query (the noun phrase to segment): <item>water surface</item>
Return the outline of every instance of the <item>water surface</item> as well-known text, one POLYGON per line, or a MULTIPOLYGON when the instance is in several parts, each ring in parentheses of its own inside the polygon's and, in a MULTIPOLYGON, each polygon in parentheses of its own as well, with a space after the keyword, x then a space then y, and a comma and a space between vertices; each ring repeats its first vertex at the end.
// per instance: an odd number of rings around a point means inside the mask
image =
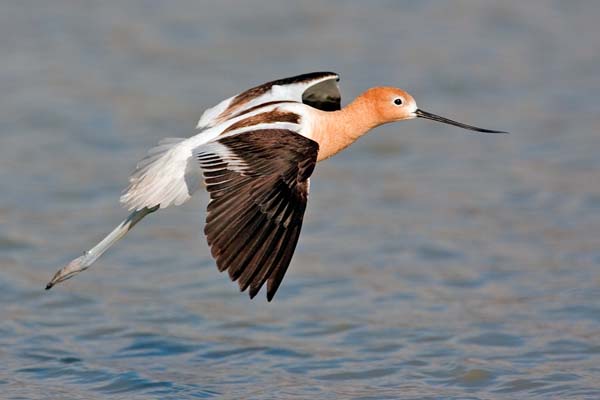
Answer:
POLYGON ((0 388, 5 398, 160 399, 224 398, 281 399, 431 399, 600 398, 600 121, 597 114, 600 101, 600 3, 583 1, 417 2, 300 1, 293 4, 262 0, 248 7, 232 1, 214 2, 182 1, 66 2, 4 1, 0 3, 0 188, 0 388), (87 272, 48 293, 42 288, 57 268, 94 244, 126 215, 117 200, 137 159, 163 137, 191 135, 201 110, 252 85, 272 79, 315 70, 339 71, 346 101, 373 84, 397 85, 412 92, 423 109, 483 127, 512 131, 510 136, 477 135, 424 120, 381 127, 343 154, 318 166, 312 181, 311 197, 298 250, 274 302, 267 303, 262 293, 253 302, 215 268, 202 235, 206 196, 200 194, 183 207, 165 210, 149 218, 87 272))

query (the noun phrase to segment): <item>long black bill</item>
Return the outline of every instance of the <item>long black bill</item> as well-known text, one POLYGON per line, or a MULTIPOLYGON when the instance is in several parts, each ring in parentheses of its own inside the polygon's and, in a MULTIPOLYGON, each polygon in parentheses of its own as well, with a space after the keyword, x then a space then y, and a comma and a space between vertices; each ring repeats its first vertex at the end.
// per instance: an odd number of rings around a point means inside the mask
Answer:
POLYGON ((416 116, 420 118, 428 119, 459 127, 470 130, 479 132, 488 133, 502 134, 506 134, 509 132, 502 131, 490 130, 477 127, 457 122, 434 114, 423 111, 424 110, 417 109, 415 112, 416 116))

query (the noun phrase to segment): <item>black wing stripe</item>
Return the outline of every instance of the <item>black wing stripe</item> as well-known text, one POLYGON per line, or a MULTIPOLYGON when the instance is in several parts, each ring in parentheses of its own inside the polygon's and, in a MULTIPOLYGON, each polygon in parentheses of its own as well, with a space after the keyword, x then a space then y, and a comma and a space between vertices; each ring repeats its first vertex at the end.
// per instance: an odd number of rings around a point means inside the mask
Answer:
POLYGON ((289 204, 283 196, 274 197, 270 200, 271 204, 266 204, 263 211, 268 216, 272 226, 276 227, 275 232, 268 232, 272 235, 268 238, 264 246, 258 250, 253 263, 244 273, 240 278, 240 283, 244 289, 251 285, 250 296, 252 298, 257 294, 265 280, 271 270, 273 265, 279 262, 279 253, 281 248, 285 243, 289 236, 289 232, 278 217, 282 215, 290 214, 293 209, 293 205, 289 204))
POLYGON ((286 78, 280 79, 265 83, 247 90, 234 97, 229 105, 229 108, 224 113, 237 107, 242 104, 247 103, 271 90, 273 86, 285 86, 298 83, 303 83, 324 78, 329 77, 333 80, 338 79, 338 75, 332 72, 314 72, 286 78))
MULTIPOLYGON (((281 240, 281 235, 279 227, 271 223, 267 223, 260 235, 258 235, 256 246, 253 250, 252 254, 250 254, 245 258, 243 266, 240 268, 239 281, 240 290, 245 291, 252 281, 253 277, 266 267, 271 256, 270 249, 281 240)), ((253 298, 252 293, 250 293, 250 297, 253 298)))
POLYGON ((228 250, 224 258, 220 258, 220 253, 212 255, 224 265, 228 265, 228 259, 236 254, 250 238, 259 219, 262 215, 254 209, 249 207, 245 212, 240 213, 227 222, 221 231, 216 235, 214 240, 209 243, 214 250, 228 250))
MULTIPOLYGON (((223 215, 228 213, 232 216, 223 220, 228 225, 221 227, 222 231, 217 236, 214 242, 219 248, 228 248, 228 256, 221 259, 222 264, 231 265, 230 272, 232 279, 238 279, 237 267, 242 268, 245 264, 236 256, 241 254, 250 260, 254 253, 252 243, 253 238, 261 235, 261 230, 265 230, 269 228, 262 225, 273 222, 267 222, 267 218, 271 219, 272 207, 263 212, 262 207, 256 205, 256 203, 262 204, 260 196, 249 201, 241 202, 229 209, 222 210, 223 215)), ((278 192, 265 190, 259 193, 264 198, 278 192)), ((282 201, 281 204, 285 207, 288 205, 282 201)), ((243 291, 244 285, 240 282, 243 291)))
POLYGON ((270 276, 275 267, 281 260, 281 250, 285 245, 285 241, 289 239, 289 235, 290 231, 280 227, 278 234, 277 240, 273 242, 269 249, 269 257, 265 259, 261 266, 261 270, 248 278, 248 283, 250 286, 249 294, 252 299, 256 295, 262 286, 261 282, 266 277, 270 276))
MULTIPOLYGON (((276 256, 272 258, 272 262, 265 266, 261 272, 254 278, 250 287, 250 297, 255 296, 272 274, 273 272, 282 261, 282 257, 289 242, 294 240, 294 230, 281 228, 284 236, 281 239, 277 244, 276 256)), ((267 294, 267 299, 269 298, 267 294)))
MULTIPOLYGON (((263 211, 268 217, 272 226, 278 228, 270 243, 267 244, 269 248, 268 254, 271 259, 261 259, 258 264, 256 262, 250 267, 246 269, 240 278, 240 285, 245 289, 251 283, 255 286, 254 281, 256 276, 260 274, 261 269, 265 275, 271 270, 271 265, 277 261, 278 249, 282 246, 286 239, 287 232, 282 224, 277 219, 278 215, 292 209, 285 199, 280 196, 272 200, 277 204, 266 209, 268 211, 263 211)), ((252 290, 250 294, 251 299, 256 293, 252 290)))
POLYGON ((262 129, 221 138, 217 141, 218 145, 206 147, 204 153, 201 145, 197 150, 196 156, 203 170, 207 189, 210 194, 211 200, 207 208, 205 232, 213 256, 220 271, 227 270, 232 280, 237 280, 242 292, 250 287, 249 294, 252 299, 267 282, 267 299, 271 300, 279 287, 291 260, 298 241, 307 200, 308 180, 315 166, 318 150, 317 143, 292 131, 279 129, 262 129))
MULTIPOLYGON (((266 216, 259 213, 255 213, 258 217, 255 226, 251 229, 248 230, 244 236, 244 240, 235 241, 230 251, 221 261, 222 263, 231 266, 227 269, 232 280, 237 280, 244 271, 247 265, 259 248, 263 237, 268 233, 271 226, 268 222, 266 216)), ((240 287, 243 291, 242 281, 239 281, 240 287)))
POLYGON ((280 226, 276 226, 270 237, 266 240, 261 249, 261 250, 252 261, 252 276, 242 276, 241 279, 246 286, 250 285, 250 289, 249 292, 250 298, 254 298, 268 277, 273 265, 275 261, 273 254, 281 245, 285 238, 286 229, 280 226))
POLYGON ((273 270, 269 272, 267 287, 267 297, 268 301, 271 301, 279 287, 287 270, 297 244, 301 227, 301 221, 300 224, 293 227, 288 233, 289 236, 281 255, 283 256, 279 263, 273 265, 273 270))

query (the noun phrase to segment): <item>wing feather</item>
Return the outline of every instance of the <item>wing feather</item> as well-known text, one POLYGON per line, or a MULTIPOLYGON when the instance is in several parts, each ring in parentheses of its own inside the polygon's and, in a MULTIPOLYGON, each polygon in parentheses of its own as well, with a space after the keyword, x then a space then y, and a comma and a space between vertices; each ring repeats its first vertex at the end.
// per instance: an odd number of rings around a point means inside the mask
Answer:
POLYGON ((120 198, 121 203, 131 210, 140 210, 144 208, 151 208, 157 206, 164 208, 170 205, 180 205, 189 199, 199 186, 201 178, 199 168, 190 168, 188 161, 192 154, 191 149, 186 146, 186 139, 180 138, 169 138, 161 140, 158 145, 148 151, 147 156, 138 163, 135 170, 129 178, 129 184, 120 198))
POLYGON ((205 183, 211 199, 207 209, 205 232, 213 256, 220 271, 227 270, 232 280, 237 280, 241 291, 250 288, 249 294, 252 299, 264 284, 268 282, 267 300, 272 300, 291 261, 299 236, 308 195, 308 181, 317 159, 318 147, 317 143, 292 131, 279 129, 261 129, 232 136, 226 136, 206 146, 201 146, 193 152, 204 172, 205 183))
MULTIPOLYGON (((200 186, 201 172, 192 157, 192 151, 199 146, 217 144, 220 137, 231 136, 258 130, 279 129, 298 131, 302 123, 302 115, 285 109, 285 103, 303 103, 324 110, 335 110, 340 108, 340 97, 338 83, 339 76, 332 72, 316 72, 273 81, 252 88, 223 101, 213 108, 206 110, 200 119, 198 126, 203 131, 190 138, 166 138, 149 151, 146 157, 139 162, 130 177, 129 184, 120 198, 121 203, 130 210, 138 210, 156 207, 165 208, 172 205, 180 205, 187 201, 200 186)), ((207 165, 206 170, 219 170, 221 165, 207 165)), ((258 161, 255 167, 258 172, 267 167, 258 161)), ((229 158, 230 168, 236 168, 229 158)), ((244 165, 238 165, 237 169, 242 169, 244 165)), ((223 186, 223 181, 218 184, 223 186)))
POLYGON ((221 102, 215 106, 206 110, 201 117, 197 125, 197 129, 204 129, 215 126, 235 116, 240 115, 258 105, 270 103, 291 101, 296 102, 303 102, 317 108, 328 111, 340 109, 340 96, 338 84, 339 75, 332 72, 314 72, 273 81, 254 87, 221 102))

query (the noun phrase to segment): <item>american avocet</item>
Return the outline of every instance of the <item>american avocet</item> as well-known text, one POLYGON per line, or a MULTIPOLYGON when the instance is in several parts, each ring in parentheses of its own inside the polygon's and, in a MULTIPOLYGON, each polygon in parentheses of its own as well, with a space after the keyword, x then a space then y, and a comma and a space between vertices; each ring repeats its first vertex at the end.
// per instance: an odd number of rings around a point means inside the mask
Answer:
POLYGON ((231 279, 238 282, 241 292, 248 288, 252 299, 267 282, 267 300, 273 299, 289 265, 299 237, 309 191, 309 179, 317 162, 335 155, 375 127, 387 123, 417 118, 430 119, 478 132, 506 133, 467 125, 426 112, 418 108, 412 96, 400 89, 389 87, 377 87, 369 89, 344 108, 340 107, 339 76, 331 72, 316 72, 265 83, 221 102, 203 113, 197 126, 199 133, 189 138, 165 138, 140 161, 130 178, 130 183, 120 200, 132 213, 97 245, 58 271, 47 285, 46 290, 86 269, 145 216, 160 209, 186 202, 201 185, 202 179, 210 195, 204 231, 219 271, 228 270, 231 279))

